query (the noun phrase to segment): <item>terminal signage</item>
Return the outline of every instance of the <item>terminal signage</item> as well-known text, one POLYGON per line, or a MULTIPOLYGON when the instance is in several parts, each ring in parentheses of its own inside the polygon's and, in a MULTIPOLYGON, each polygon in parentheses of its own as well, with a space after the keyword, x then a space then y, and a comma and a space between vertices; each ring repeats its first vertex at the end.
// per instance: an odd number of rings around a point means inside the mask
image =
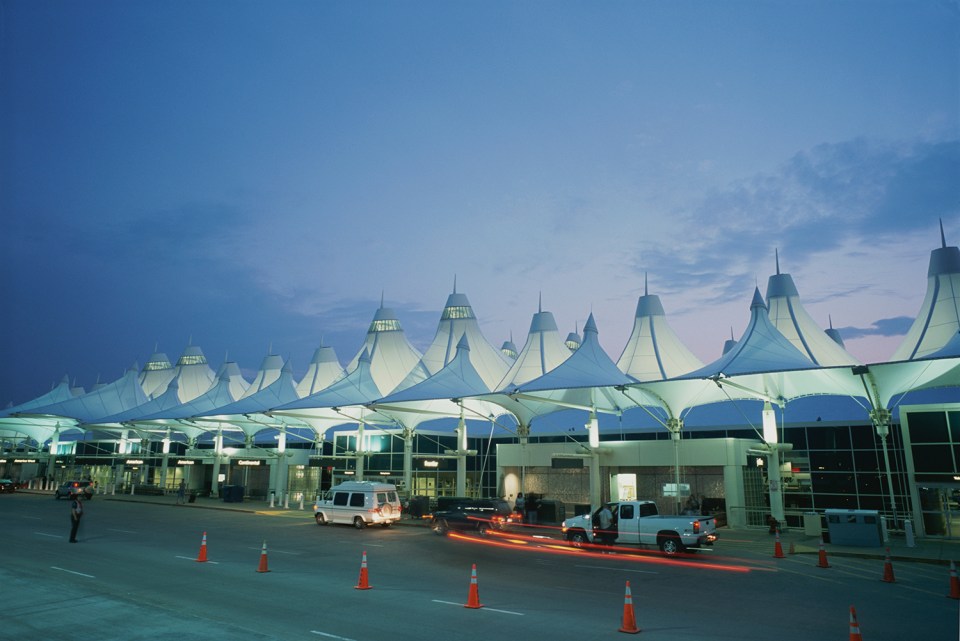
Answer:
POLYGON ((260 466, 263 462, 260 460, 237 460, 237 464, 241 466, 260 466))

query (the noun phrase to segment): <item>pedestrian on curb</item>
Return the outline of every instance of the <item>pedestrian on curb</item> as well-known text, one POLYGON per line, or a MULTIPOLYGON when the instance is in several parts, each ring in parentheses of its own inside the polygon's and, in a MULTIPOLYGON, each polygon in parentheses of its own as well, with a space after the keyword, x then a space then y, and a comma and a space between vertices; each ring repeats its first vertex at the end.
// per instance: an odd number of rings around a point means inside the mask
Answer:
POLYGON ((177 503, 181 504, 185 503, 185 481, 181 480, 178 487, 177 494, 177 503))
POLYGON ((77 543, 77 534, 83 512, 83 505, 79 493, 75 493, 72 495, 71 506, 71 529, 69 542, 73 543, 77 543))

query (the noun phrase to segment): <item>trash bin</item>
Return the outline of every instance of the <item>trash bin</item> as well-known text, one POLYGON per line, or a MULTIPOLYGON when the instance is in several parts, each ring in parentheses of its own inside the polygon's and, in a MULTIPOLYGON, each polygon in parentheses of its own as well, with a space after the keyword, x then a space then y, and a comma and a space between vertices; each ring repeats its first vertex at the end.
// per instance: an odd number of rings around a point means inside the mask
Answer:
POLYGON ((539 502, 538 517, 538 521, 548 523, 559 523, 566 519, 565 507, 562 502, 554 500, 542 500, 539 502))
POLYGON ((829 509, 825 511, 830 542, 835 545, 840 545, 870 547, 881 547, 883 538, 881 521, 877 510, 851 510, 829 509))
POLYGON ((804 534, 807 536, 816 536, 818 537, 822 535, 822 527, 820 514, 816 512, 807 512, 803 514, 804 534))
POLYGON ((221 490, 221 494, 224 502, 243 502, 243 497, 244 487, 237 485, 224 485, 221 490))

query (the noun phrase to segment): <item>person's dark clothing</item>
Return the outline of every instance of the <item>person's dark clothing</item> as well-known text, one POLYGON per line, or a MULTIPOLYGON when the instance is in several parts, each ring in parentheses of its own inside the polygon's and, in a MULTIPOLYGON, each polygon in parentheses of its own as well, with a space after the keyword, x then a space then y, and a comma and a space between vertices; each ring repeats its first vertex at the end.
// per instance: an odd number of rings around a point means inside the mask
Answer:
POLYGON ((83 512, 83 508, 82 503, 79 497, 74 496, 71 502, 71 510, 70 514, 71 520, 71 529, 69 542, 77 542, 77 534, 80 522, 83 512))

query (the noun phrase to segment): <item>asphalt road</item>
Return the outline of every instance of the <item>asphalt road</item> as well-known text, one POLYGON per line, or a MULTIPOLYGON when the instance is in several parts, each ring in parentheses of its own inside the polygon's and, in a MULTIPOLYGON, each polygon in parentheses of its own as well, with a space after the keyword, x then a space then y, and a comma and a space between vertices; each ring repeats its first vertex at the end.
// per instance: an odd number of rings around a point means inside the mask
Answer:
POLYGON ((881 582, 876 560, 832 557, 830 569, 817 568, 810 555, 777 560, 734 536, 722 537, 714 553, 672 561, 655 553, 603 555, 571 549, 548 540, 515 538, 461 539, 437 536, 424 527, 369 528, 361 531, 345 526, 317 526, 307 512, 269 515, 95 499, 87 504, 78 544, 69 544, 69 503, 40 495, 0 495, 3 548, 0 576, 3 598, 0 639, 13 641, 164 640, 188 641, 449 639, 469 641, 502 638, 591 640, 622 638, 626 583, 630 581, 635 619, 643 638, 670 640, 847 640, 849 605, 855 605, 865 641, 957 640, 959 602, 949 599, 942 566, 898 562, 895 583, 881 582), (471 567, 477 565, 477 591, 482 608, 469 609, 471 567), (369 590, 357 590, 363 553, 367 553, 369 590), (207 563, 196 562, 203 533, 207 534, 207 563), (268 572, 257 572, 266 541, 268 572))

